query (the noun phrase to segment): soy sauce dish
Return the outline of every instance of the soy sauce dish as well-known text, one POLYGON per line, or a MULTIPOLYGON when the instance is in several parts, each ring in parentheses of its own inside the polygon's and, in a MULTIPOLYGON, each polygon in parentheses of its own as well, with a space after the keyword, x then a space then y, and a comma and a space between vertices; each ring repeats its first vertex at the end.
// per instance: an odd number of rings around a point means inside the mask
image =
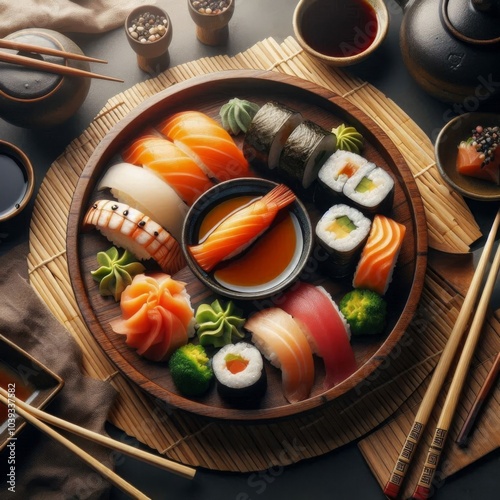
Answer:
MULTIPOLYGON (((285 207, 280 209, 268 228, 244 245, 243 251, 234 251, 207 270, 192 248, 204 243, 210 236, 215 234, 219 225, 241 210, 258 200, 279 185, 271 181, 257 178, 244 178, 224 182, 215 186, 199 197, 189 210, 183 227, 182 246, 188 265, 195 276, 211 290, 225 297, 243 300, 261 299, 281 292, 298 279, 311 254, 313 241, 312 228, 307 211, 298 198, 285 207)), ((236 224, 222 235, 221 242, 235 237, 235 233, 241 233, 236 224)))

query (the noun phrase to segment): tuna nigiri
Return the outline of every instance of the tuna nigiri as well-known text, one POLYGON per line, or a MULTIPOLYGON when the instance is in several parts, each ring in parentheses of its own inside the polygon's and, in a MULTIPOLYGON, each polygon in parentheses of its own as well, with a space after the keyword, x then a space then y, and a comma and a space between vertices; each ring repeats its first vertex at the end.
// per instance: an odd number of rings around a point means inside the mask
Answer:
POLYGON ((248 176, 249 172, 248 163, 243 154, 227 131, 216 121, 204 113, 196 111, 186 111, 177 113, 160 124, 157 129, 197 162, 209 176, 221 181, 248 176))
POLYGON ((127 249, 139 259, 144 260, 151 258, 155 260, 163 271, 173 274, 185 266, 185 260, 180 245, 168 231, 140 211, 126 204, 110 200, 99 200, 89 209, 83 220, 83 227, 87 228, 91 226, 96 228, 109 240, 118 246, 127 249))
POLYGON ((201 194, 214 185, 195 161, 188 156, 169 140, 153 135, 145 135, 133 142, 122 154, 124 161, 149 169, 165 180, 188 205, 192 204, 201 194))
POLYGON ((261 198, 232 213, 210 232, 206 238, 196 245, 188 246, 188 249, 201 268, 208 272, 214 268, 220 261, 231 258, 240 253, 246 248, 269 227, 280 209, 284 208, 295 200, 295 194, 286 186, 281 183, 261 198))
POLYGON ((342 314, 325 289, 305 282, 300 282, 276 301, 277 305, 294 318, 304 331, 311 346, 312 352, 323 358, 325 369, 324 390, 328 389, 344 380, 356 371, 357 367, 354 353, 349 341, 350 337, 349 327, 342 314))
POLYGON ((354 288, 364 288, 375 291, 381 295, 384 295, 392 278, 393 271, 401 248, 406 230, 405 226, 387 217, 380 215, 375 215, 367 242, 363 250, 354 276, 353 283, 354 288))
POLYGON ((141 274, 134 277, 131 284, 123 291, 120 303, 122 317, 112 321, 110 325, 115 333, 126 335, 126 343, 131 347, 137 349, 137 353, 153 361, 165 361, 178 348, 188 342, 189 337, 193 336, 195 329, 194 312, 190 303, 190 298, 185 289, 185 284, 173 279, 167 274, 157 273, 149 275, 141 274))
POLYGON ((252 341, 270 363, 282 371, 282 385, 285 398, 291 403, 302 401, 309 396, 314 380, 314 365, 311 349, 303 332, 295 320, 287 313, 281 309, 275 307, 262 310, 254 314, 246 321, 245 328, 252 333, 252 341))

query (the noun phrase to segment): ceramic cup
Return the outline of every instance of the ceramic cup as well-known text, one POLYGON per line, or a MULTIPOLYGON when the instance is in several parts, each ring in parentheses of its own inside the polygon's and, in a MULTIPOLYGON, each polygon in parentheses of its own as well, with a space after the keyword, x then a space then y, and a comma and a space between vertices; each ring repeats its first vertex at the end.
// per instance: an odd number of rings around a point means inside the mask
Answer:
POLYGON ((6 141, 0 140, 0 224, 4 227, 4 223, 9 222, 20 214, 26 207, 30 201, 34 192, 35 182, 34 169, 29 159, 24 152, 14 145, 6 141))
POLYGON ((293 22, 293 29, 298 42, 305 51, 318 60, 330 66, 349 66, 360 62, 372 54, 380 45, 386 36, 389 25, 389 17, 387 9, 383 0, 301 0, 294 11, 293 22))
POLYGON ((145 5, 136 8, 130 12, 125 21, 124 26, 127 40, 132 49, 137 53, 137 63, 142 70, 150 74, 156 74, 166 69, 170 62, 169 47, 172 40, 173 29, 172 24, 168 15, 165 11, 155 6, 149 5, 145 5), (148 13, 153 16, 159 16, 165 19, 165 33, 155 41, 141 42, 132 35, 133 24, 141 15, 148 13))
POLYGON ((215 46, 224 44, 227 40, 229 33, 228 24, 234 13, 234 0, 229 0, 227 8, 219 13, 208 13, 200 12, 196 5, 193 4, 193 0, 187 0, 189 13, 196 25, 196 35, 199 41, 207 45, 215 46))

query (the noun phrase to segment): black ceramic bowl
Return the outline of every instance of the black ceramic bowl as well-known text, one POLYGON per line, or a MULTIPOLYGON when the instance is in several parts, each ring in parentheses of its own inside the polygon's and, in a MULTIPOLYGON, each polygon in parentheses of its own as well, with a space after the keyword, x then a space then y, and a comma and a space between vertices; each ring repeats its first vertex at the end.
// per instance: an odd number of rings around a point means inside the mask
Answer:
POLYGON ((444 180, 454 189, 466 197, 482 201, 500 201, 500 187, 490 182, 480 179, 463 175, 458 172, 456 168, 456 164, 458 153, 458 146, 460 142, 465 140, 471 135, 471 131, 478 125, 487 126, 493 126, 500 125, 500 114, 496 113, 486 113, 474 112, 457 116, 446 124, 440 132, 436 140, 435 147, 435 157, 437 166, 440 173, 444 180))
MULTIPOLYGON (((182 238, 182 248, 188 264, 195 276, 209 288, 218 294, 230 298, 244 300, 262 299, 281 292, 297 280, 307 262, 311 252, 313 243, 313 235, 311 223, 306 208, 297 198, 288 208, 293 217, 297 240, 297 248, 295 254, 287 268, 277 278, 265 283, 252 286, 232 286, 217 280, 213 271, 207 272, 200 267, 188 249, 189 246, 198 244, 201 225, 207 214, 219 204, 234 197, 245 196, 263 196, 278 185, 268 180, 257 178, 241 178, 220 183, 201 195, 189 210, 184 224, 182 238)), ((277 257, 274 255, 269 255, 269 259, 277 257)))

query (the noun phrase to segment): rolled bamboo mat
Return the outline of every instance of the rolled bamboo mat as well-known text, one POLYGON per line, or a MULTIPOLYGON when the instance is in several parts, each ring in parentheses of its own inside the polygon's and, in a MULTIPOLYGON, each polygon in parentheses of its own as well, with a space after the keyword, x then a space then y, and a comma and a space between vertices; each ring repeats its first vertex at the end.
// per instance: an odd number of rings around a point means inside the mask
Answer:
POLYGON ((219 470, 248 472, 285 465, 323 454, 366 434, 394 413, 418 388, 432 369, 445 342, 452 320, 459 307, 454 292, 440 275, 439 269, 429 271, 419 310, 404 339, 372 376, 350 392, 321 409, 279 422, 235 423, 204 418, 175 409, 144 394, 121 374, 102 351, 83 321, 71 288, 65 254, 66 218, 77 181, 94 148, 113 126, 145 99, 178 82, 207 73, 238 69, 262 69, 279 71, 307 79, 329 88, 353 102, 381 125, 401 150, 417 180, 426 207, 431 245, 455 253, 467 252, 471 243, 480 236, 477 225, 462 199, 448 190, 441 181, 434 164, 432 146, 421 130, 393 103, 373 87, 342 72, 328 69, 309 59, 292 37, 280 44, 270 37, 235 57, 219 56, 201 59, 169 69, 155 78, 139 84, 111 98, 82 135, 73 141, 51 167, 40 189, 36 202, 31 227, 29 265, 31 283, 57 317, 68 329, 82 348, 86 374, 108 381, 117 389, 118 397, 109 418, 112 423, 140 441, 179 462, 219 470), (435 311, 436 321, 429 322, 429 310, 435 311))

